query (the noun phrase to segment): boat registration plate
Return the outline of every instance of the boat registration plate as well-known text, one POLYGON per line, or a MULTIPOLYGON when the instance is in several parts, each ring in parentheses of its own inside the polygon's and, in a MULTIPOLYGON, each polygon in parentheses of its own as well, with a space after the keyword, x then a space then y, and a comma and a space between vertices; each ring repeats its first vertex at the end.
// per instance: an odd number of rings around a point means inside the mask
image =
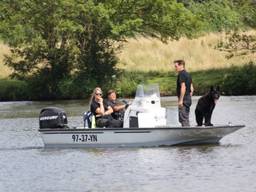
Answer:
POLYGON ((97 135, 95 134, 73 134, 72 137, 73 142, 79 143, 82 142, 97 142, 98 138, 97 140, 97 135))

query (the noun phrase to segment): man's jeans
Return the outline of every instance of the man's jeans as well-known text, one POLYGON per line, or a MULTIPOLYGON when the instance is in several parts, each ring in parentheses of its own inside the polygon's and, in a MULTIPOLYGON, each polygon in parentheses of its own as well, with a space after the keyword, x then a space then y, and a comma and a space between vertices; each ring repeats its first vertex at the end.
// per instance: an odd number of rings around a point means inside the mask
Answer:
POLYGON ((190 126, 189 119, 190 107, 183 105, 183 106, 178 108, 179 121, 183 127, 186 126, 190 126))

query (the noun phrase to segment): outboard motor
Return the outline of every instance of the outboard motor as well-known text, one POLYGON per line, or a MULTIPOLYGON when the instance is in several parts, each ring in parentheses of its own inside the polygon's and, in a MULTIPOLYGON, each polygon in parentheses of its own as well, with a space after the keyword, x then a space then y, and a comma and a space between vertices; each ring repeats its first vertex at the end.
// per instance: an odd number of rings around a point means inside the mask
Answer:
POLYGON ((67 125, 68 121, 67 120, 67 116, 64 110, 60 108, 54 107, 46 107, 41 110, 39 117, 39 121, 40 129, 49 128, 63 128, 67 125))

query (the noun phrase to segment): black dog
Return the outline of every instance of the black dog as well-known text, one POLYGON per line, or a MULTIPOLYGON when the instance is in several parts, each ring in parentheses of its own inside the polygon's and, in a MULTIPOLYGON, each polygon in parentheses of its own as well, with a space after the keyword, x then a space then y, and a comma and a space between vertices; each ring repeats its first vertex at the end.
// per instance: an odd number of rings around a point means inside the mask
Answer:
POLYGON ((198 126, 202 126, 203 124, 203 119, 204 121, 204 125, 207 126, 213 126, 212 122, 211 124, 211 119, 212 113, 215 107, 216 103, 220 96, 220 93, 219 86, 215 87, 217 88, 211 87, 209 92, 205 95, 200 98, 199 98, 195 111, 196 121, 198 126))

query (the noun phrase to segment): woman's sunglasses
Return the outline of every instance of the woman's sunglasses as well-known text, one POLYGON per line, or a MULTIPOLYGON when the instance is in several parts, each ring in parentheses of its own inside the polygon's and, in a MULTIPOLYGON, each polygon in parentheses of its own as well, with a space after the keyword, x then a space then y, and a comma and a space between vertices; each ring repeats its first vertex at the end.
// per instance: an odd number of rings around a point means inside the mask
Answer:
POLYGON ((98 95, 102 96, 102 93, 95 93, 95 95, 97 95, 98 97, 98 95))

